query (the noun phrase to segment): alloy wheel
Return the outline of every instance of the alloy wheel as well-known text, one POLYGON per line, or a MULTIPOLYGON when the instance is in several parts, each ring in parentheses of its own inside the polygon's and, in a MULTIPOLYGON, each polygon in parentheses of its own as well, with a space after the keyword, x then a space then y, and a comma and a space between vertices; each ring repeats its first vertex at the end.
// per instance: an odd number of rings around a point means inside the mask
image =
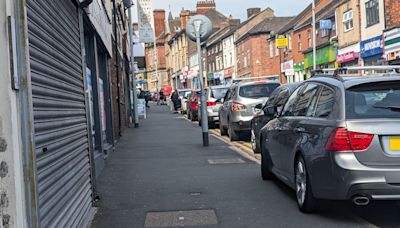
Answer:
POLYGON ((307 191, 307 177, 305 165, 301 159, 299 159, 296 169, 296 194, 299 205, 304 205, 307 191))

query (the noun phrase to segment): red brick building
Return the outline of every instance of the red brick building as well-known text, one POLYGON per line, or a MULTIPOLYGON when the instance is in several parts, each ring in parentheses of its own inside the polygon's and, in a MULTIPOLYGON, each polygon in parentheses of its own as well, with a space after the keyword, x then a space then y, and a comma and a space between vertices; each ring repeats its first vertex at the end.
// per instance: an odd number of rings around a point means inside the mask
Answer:
POLYGON ((391 29, 400 26, 400 1, 398 0, 385 0, 385 15, 386 29, 391 29))

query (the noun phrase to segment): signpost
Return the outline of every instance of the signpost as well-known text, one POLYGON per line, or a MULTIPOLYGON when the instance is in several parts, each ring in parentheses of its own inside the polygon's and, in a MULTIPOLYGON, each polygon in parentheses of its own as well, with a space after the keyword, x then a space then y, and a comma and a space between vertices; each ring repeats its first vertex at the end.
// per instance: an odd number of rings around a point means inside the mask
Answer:
POLYGON ((279 48, 286 48, 288 45, 288 38, 284 37, 286 36, 280 35, 279 35, 276 40, 276 47, 279 48))
POLYGON ((198 58, 199 68, 199 75, 198 73, 200 83, 201 93, 201 105, 200 103, 201 111, 201 121, 203 137, 203 146, 209 146, 208 125, 208 117, 206 107, 207 109, 206 102, 206 97, 204 85, 203 80, 204 79, 203 74, 203 67, 201 53, 201 42, 205 41, 209 38, 212 33, 212 23, 209 18, 203 15, 196 15, 191 18, 188 23, 186 29, 186 33, 189 38, 197 43, 198 58))

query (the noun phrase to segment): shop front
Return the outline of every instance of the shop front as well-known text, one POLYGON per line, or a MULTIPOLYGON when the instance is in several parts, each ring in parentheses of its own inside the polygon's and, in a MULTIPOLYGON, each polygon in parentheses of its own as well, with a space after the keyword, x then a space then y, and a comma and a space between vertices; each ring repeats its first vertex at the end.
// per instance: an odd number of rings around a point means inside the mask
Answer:
POLYGON ((292 82, 300 82, 305 80, 306 78, 306 74, 304 66, 304 62, 299 62, 301 63, 294 64, 294 81, 292 82))
POLYGON ((338 53, 336 58, 338 65, 338 66, 343 67, 357 66, 359 65, 360 49, 360 44, 358 43, 353 45, 352 45, 338 50, 338 53))
POLYGON ((395 28, 384 32, 384 44, 385 58, 390 65, 400 65, 400 28, 395 28))
MULTIPOLYGON (((333 45, 330 45, 323 47, 316 50, 316 61, 317 69, 331 68, 335 68, 336 66, 336 49, 333 45)), ((313 53, 311 49, 310 51, 306 51, 309 53, 305 53, 305 62, 304 67, 307 73, 307 78, 309 78, 311 74, 311 70, 312 70, 314 65, 313 62, 313 53)))
POLYGON ((381 35, 367 40, 365 40, 360 43, 360 54, 363 60, 363 65, 366 66, 370 66, 381 65, 385 64, 384 62, 384 58, 382 57, 384 49, 383 48, 383 40, 381 35))
POLYGON ((235 78, 235 72, 234 67, 231 67, 224 70, 224 80, 223 85, 228 85, 232 83, 234 78, 235 78))

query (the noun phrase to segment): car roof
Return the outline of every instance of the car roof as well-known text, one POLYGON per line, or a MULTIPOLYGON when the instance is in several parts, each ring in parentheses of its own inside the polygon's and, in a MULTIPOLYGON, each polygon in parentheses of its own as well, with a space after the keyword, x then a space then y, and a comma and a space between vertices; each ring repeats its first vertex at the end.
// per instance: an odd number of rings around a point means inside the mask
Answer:
POLYGON ((218 86, 211 86, 208 88, 215 89, 226 89, 224 88, 228 89, 229 87, 230 86, 220 85, 218 86))
POLYGON ((321 75, 317 75, 308 80, 309 81, 314 81, 322 83, 327 83, 338 87, 342 86, 346 89, 359 85, 364 84, 380 82, 391 81, 400 81, 400 75, 386 74, 385 75, 379 76, 375 75, 369 76, 356 75, 346 76, 321 75))
POLYGON ((279 85, 281 84, 277 81, 272 81, 265 80, 261 81, 257 81, 243 82, 239 82, 239 84, 237 85, 242 86, 254 85, 259 84, 279 84, 279 85))

